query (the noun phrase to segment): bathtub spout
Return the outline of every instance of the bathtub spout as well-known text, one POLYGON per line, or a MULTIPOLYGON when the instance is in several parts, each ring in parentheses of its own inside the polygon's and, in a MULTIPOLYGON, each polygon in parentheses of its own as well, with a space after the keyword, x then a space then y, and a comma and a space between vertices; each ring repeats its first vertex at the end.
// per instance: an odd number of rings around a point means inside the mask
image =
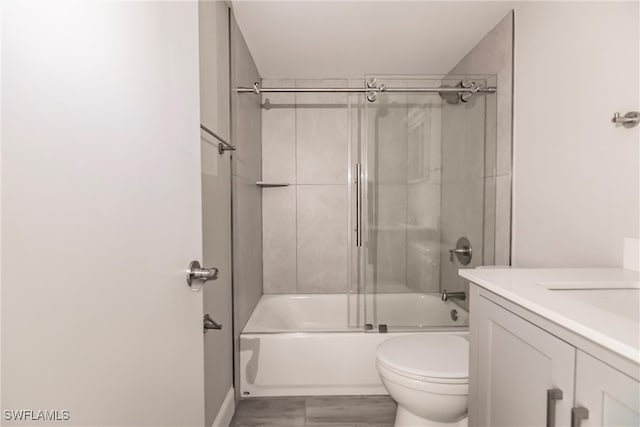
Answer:
POLYGON ((464 300, 466 299, 466 295, 464 291, 456 292, 449 292, 445 289, 442 293, 441 296, 441 300, 443 301, 447 301, 450 299, 457 299, 464 300))

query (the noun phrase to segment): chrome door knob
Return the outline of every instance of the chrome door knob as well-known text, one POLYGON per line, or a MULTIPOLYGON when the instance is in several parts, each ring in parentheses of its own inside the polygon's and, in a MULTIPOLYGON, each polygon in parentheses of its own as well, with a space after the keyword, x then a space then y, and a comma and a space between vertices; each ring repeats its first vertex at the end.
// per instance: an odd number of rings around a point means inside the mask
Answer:
POLYGON ((216 280, 218 276, 218 268, 209 268, 211 269, 202 268, 198 261, 192 261, 189 265, 186 277, 187 283, 192 290, 196 291, 200 290, 205 283, 210 280, 216 280))

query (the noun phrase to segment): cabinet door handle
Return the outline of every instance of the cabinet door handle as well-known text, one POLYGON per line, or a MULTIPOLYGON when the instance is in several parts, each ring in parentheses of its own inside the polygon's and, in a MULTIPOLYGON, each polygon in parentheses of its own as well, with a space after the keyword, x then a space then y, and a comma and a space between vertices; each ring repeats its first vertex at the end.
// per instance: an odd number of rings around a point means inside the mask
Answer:
POLYGON ((546 427, 555 427, 556 409, 556 401, 562 400, 563 396, 562 390, 555 388, 547 390, 547 396, 546 427))
POLYGON ((588 419, 589 415, 589 413, 588 409, 580 406, 572 408, 571 421, 571 427, 580 427, 582 419, 583 420, 584 420, 588 419))

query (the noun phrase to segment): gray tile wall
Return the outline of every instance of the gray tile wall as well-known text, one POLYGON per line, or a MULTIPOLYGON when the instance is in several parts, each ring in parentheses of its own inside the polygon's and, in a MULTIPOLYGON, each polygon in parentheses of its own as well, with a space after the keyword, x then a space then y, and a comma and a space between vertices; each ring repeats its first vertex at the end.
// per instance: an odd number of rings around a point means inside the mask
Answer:
POLYGON ((298 268, 297 291, 308 293, 344 293, 347 289, 347 227, 348 209, 346 185, 297 185, 297 254, 298 268))
POLYGON ((497 82, 498 91, 496 95, 487 95, 484 100, 484 120, 479 113, 467 114, 467 120, 458 119, 464 112, 457 106, 446 106, 443 110, 443 173, 442 196, 442 240, 441 285, 449 290, 464 290, 467 284, 457 274, 459 264, 449 262, 447 251, 461 234, 467 234, 473 245, 475 258, 469 266, 484 265, 510 265, 511 217, 511 170, 512 124, 513 52, 513 12, 509 12, 451 71, 449 75, 493 75, 497 82), (472 137, 474 133, 465 131, 465 127, 470 130, 485 128, 486 145, 472 137), (478 154, 472 150, 484 149, 484 165, 473 161, 478 154), (483 212, 481 224, 474 213, 483 212))
MULTIPOLYGON (((262 188, 263 254, 263 293, 338 293, 347 292, 349 215, 348 191, 349 139, 350 133, 347 94, 299 94, 262 94, 262 139, 263 143, 262 162, 262 180, 266 182, 287 182, 289 187, 262 188)), ((262 83, 263 87, 330 87, 347 87, 348 80, 287 80, 265 79, 262 83)))
MULTIPOLYGON (((235 380, 239 379, 239 335, 256 305, 262 294, 262 192, 255 182, 260 180, 262 165, 261 157, 262 151, 262 120, 259 97, 252 94, 239 94, 232 91, 231 102, 231 139, 237 150, 232 153, 231 169, 232 173, 233 264, 234 338, 235 380)), ((238 26, 232 15, 230 28, 231 86, 252 86, 255 81, 259 82, 261 78, 238 26)), ((240 388, 236 382, 236 394, 240 388)))

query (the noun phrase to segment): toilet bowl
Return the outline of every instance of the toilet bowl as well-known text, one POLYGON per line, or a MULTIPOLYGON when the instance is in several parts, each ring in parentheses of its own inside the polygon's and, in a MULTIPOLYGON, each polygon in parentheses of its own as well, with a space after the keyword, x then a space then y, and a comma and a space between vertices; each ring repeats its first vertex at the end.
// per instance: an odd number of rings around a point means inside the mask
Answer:
POLYGON ((398 405, 394 427, 406 427, 467 426, 469 343, 463 336, 428 333, 420 333, 389 339, 377 347, 376 360, 378 372, 386 389, 398 405))

